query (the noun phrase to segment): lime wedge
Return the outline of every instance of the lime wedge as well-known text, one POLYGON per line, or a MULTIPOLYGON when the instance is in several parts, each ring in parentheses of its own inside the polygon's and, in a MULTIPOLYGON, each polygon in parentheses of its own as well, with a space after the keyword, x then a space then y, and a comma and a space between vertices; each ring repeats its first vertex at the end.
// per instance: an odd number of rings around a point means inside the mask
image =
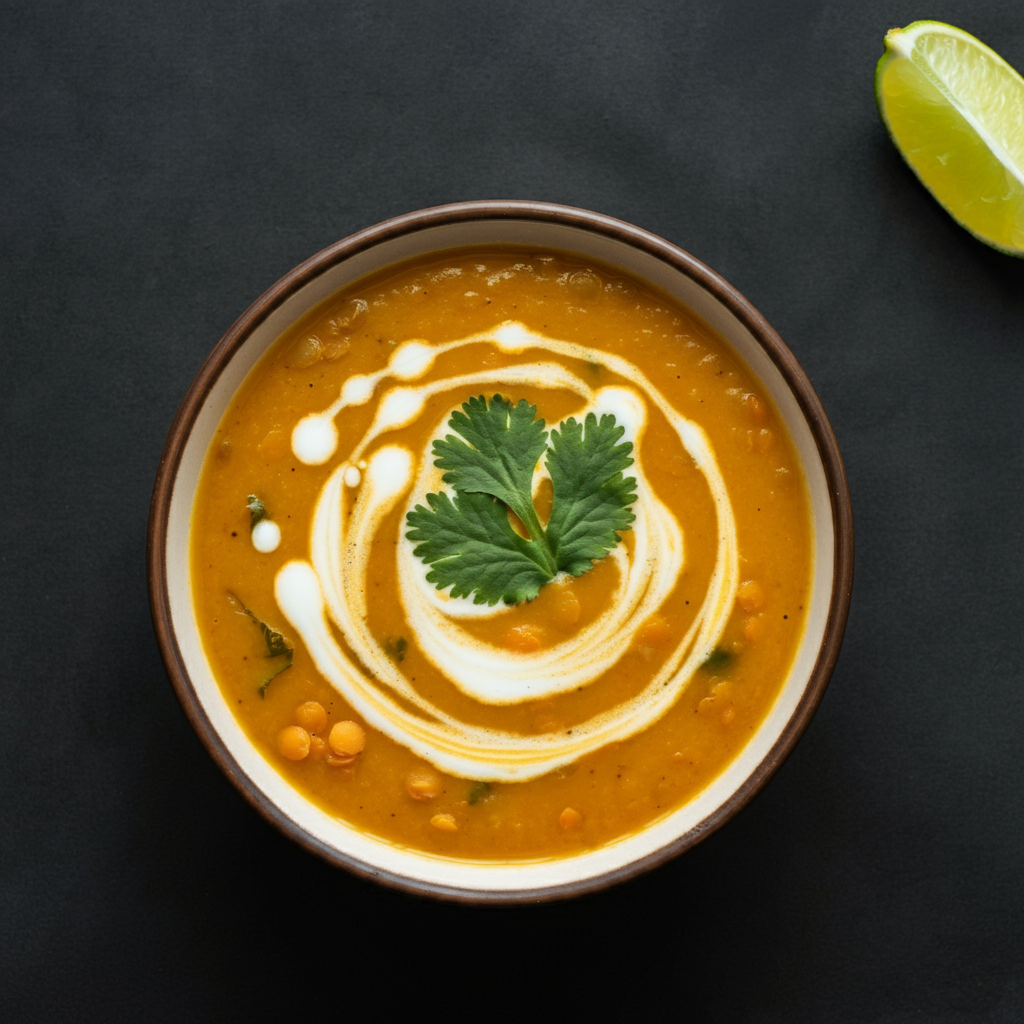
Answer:
POLYGON ((936 21, 918 21, 905 28, 889 30, 885 38, 886 51, 876 68, 875 91, 880 114, 898 150, 929 191, 962 226, 987 244, 1015 256, 1024 256, 1024 79, 998 55, 967 32, 936 21))

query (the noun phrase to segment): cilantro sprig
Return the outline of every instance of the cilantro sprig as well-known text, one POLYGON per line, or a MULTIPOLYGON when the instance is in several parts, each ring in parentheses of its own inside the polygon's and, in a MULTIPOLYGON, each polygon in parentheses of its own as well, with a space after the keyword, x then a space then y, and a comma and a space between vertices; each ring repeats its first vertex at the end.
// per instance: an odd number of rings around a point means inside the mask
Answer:
POLYGON ((258 691, 261 698, 265 697, 267 686, 280 674, 293 665, 294 648, 287 638, 278 630, 263 620, 251 610, 233 593, 229 591, 227 596, 229 602, 236 612, 251 619, 260 630, 267 650, 265 657, 274 661, 270 673, 259 687, 258 691))
POLYGON ((632 463, 632 443, 619 441, 625 432, 611 414, 586 416, 582 424, 570 417, 557 429, 547 430, 535 407, 523 400, 516 404, 496 394, 489 403, 484 396, 470 398, 448 421, 455 433, 433 443, 434 465, 445 471, 442 478, 454 491, 427 494, 427 507, 418 504, 407 516, 408 538, 417 543, 413 553, 431 567, 426 578, 440 590, 451 587, 452 597, 472 596, 476 604, 516 604, 536 597, 541 587, 563 571, 578 577, 619 543, 619 532, 629 528, 635 517, 630 507, 636 499, 636 480, 623 474, 632 463), (543 456, 552 481, 554 496, 547 527, 542 526, 532 500, 533 471, 543 456), (530 537, 521 537, 510 525, 508 508, 521 520, 530 537))
POLYGON ((256 494, 249 494, 246 507, 250 512, 250 529, 253 530, 258 523, 268 517, 268 512, 264 503, 256 494))

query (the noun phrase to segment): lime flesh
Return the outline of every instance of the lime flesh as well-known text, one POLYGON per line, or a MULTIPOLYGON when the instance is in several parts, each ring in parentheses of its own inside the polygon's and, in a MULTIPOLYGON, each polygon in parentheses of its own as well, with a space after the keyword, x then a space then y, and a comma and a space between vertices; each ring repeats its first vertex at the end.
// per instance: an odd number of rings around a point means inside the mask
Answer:
POLYGON ((886 50, 876 69, 875 90, 880 113, 898 150, 931 193, 960 224, 985 243, 1013 255, 1024 257, 1024 80, 1009 64, 971 35, 944 23, 924 21, 886 33, 886 50))

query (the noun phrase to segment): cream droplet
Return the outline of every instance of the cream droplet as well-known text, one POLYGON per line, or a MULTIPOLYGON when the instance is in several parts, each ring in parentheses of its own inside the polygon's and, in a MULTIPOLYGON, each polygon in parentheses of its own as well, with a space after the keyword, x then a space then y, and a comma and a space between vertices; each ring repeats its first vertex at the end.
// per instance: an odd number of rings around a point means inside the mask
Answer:
POLYGON ((358 487, 361 480, 361 473, 359 467, 350 464, 344 471, 344 481, 347 486, 351 488, 358 487))
POLYGON ((405 426, 414 420, 422 410, 424 405, 424 395, 417 390, 410 388, 396 388, 386 394, 380 404, 374 426, 379 431, 394 429, 405 426))
POLYGON ((299 421, 292 433, 291 443, 293 452, 299 460, 308 465, 320 465, 327 461, 335 452, 338 442, 338 434, 332 419, 321 415, 311 414, 299 421))
POLYGON ((375 377, 364 375, 353 375, 346 380, 342 388, 340 399, 343 406, 352 406, 365 404, 372 396, 376 381, 375 377))
POLYGON ((507 321, 494 330, 493 336, 499 348, 505 352, 518 352, 536 343, 537 337, 522 324, 514 321, 507 321))
POLYGON ((251 532, 251 538, 254 548, 261 553, 270 553, 277 549, 281 540, 281 532, 279 526, 270 519, 263 519, 254 526, 251 532))
POLYGON ((409 341, 400 346, 391 357, 389 368, 393 376, 402 380, 412 380, 420 377, 429 370, 433 364, 435 357, 435 351, 424 343, 416 341, 409 341))
POLYGON ((369 482, 377 493, 379 499, 399 494, 408 484, 412 474, 413 462, 412 455, 407 449, 397 446, 385 446, 373 454, 367 470, 369 482))

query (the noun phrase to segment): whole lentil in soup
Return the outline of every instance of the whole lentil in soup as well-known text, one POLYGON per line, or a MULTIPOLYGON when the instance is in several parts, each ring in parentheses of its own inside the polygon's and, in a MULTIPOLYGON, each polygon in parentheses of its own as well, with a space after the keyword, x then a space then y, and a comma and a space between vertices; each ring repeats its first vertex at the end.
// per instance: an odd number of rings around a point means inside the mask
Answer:
MULTIPOLYGON (((812 542, 806 485, 791 442, 761 385, 730 349, 682 305, 638 280, 570 255, 496 248, 439 253, 388 269, 345 288, 289 329, 250 373, 219 426, 203 470, 192 513, 192 581, 197 618, 210 663, 228 703, 252 741, 285 778, 312 801, 361 830, 410 847, 467 859, 565 856, 630 834, 690 800, 730 763, 770 709, 788 672, 803 632, 811 578, 812 542), (505 399, 521 411, 523 433, 544 429, 552 447, 579 423, 583 449, 606 427, 630 459, 611 487, 629 526, 608 533, 609 553, 550 575, 531 601, 476 603, 504 562, 484 557, 465 584, 472 596, 434 585, 445 558, 426 565, 413 524, 450 495, 432 445, 459 432, 457 417, 499 412, 505 399)), ((614 453, 608 446, 564 485, 549 450, 527 474, 535 529, 553 534, 566 487, 597 493, 614 453)), ((467 523, 471 499, 459 489, 451 516, 467 523)), ((582 496, 561 541, 585 527, 582 496)), ((526 539, 531 525, 509 513, 508 526, 526 539)))

